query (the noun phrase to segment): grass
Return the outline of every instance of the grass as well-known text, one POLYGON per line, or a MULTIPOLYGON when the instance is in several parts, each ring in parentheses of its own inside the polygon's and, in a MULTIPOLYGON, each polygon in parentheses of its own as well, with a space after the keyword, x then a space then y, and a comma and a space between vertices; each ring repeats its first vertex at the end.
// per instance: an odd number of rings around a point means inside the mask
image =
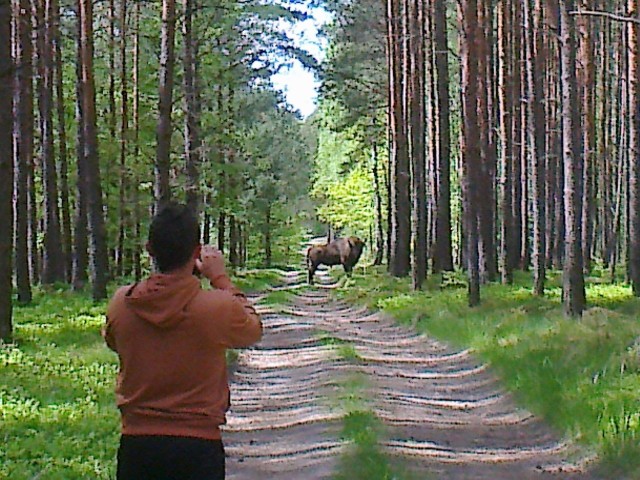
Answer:
POLYGON ((234 273, 233 278, 234 283, 242 290, 248 292, 255 292, 267 290, 271 286, 280 283, 281 279, 282 270, 274 269, 258 269, 254 270, 239 270, 234 273))
MULTIPOLYGON (((555 428, 601 455, 606 478, 640 478, 640 452, 640 300, 633 299, 629 287, 607 284, 598 273, 589 279, 588 296, 591 307, 580 320, 565 319, 560 304, 560 277, 551 273, 547 297, 538 299, 529 292, 530 276, 519 273, 513 286, 491 285, 483 286, 483 304, 474 310, 467 307, 464 278, 458 274, 449 275, 443 284, 438 276, 430 278, 423 293, 410 292, 409 281, 389 278, 381 269, 368 269, 366 276, 358 269, 338 295, 386 311, 401 321, 461 348, 471 347, 492 366, 523 405, 547 419, 555 428)), ((94 304, 88 294, 76 294, 63 289, 37 291, 33 305, 15 307, 15 344, 0 346, 0 478, 61 480, 114 478, 119 419, 113 392, 118 358, 105 347, 99 333, 104 320, 105 303, 94 304)), ((338 479, 386 479, 403 478, 376 447, 378 438, 385 433, 366 405, 366 382, 356 378, 345 381, 337 400, 347 413, 342 436, 354 442, 354 449, 344 458, 338 479)), ((281 279, 278 270, 239 272, 239 284, 246 290, 261 290, 281 279)), ((348 361, 358 362, 357 351, 348 343, 322 336, 321 341, 335 346, 339 356, 348 361)), ((283 302, 287 293, 273 291, 272 301, 283 302)))
POLYGON ((560 303, 561 291, 559 274, 553 273, 549 276, 547 296, 539 299, 531 294, 529 275, 520 272, 512 286, 493 284, 484 286, 482 290, 483 301, 480 307, 472 309, 467 306, 465 282, 459 274, 449 275, 443 283, 439 277, 430 278, 424 292, 410 292, 410 281, 390 278, 380 269, 370 269, 365 276, 360 270, 355 272, 351 286, 338 292, 341 297, 383 310, 396 318, 400 322, 413 325, 419 330, 461 348, 473 348, 481 358, 490 363, 519 401, 532 411, 544 417, 557 429, 600 455, 607 474, 640 476, 637 472, 640 468, 640 343, 639 300, 632 297, 631 289, 625 285, 603 283, 598 275, 591 278, 586 293, 591 306, 582 319, 568 319, 563 315, 560 303))
MULTIPOLYGON (((94 303, 88 293, 75 293, 62 286, 45 290, 36 290, 33 304, 26 306, 16 306, 14 312, 14 343, 0 346, 0 478, 15 480, 29 479, 56 480, 91 479, 111 479, 115 477, 115 460, 120 430, 120 418, 116 407, 114 390, 118 364, 117 356, 106 348, 100 334, 105 318, 106 302, 94 303)), ((246 290, 259 290, 276 282, 280 277, 276 270, 239 272, 234 280, 246 290)), ((237 359, 237 353, 229 349, 227 356, 229 363, 237 359)))
POLYGON ((337 406, 346 413, 341 434, 341 439, 351 442, 352 446, 341 459, 338 473, 334 476, 334 480, 408 480, 409 478, 405 472, 391 463, 379 448, 379 438, 385 435, 383 425, 370 409, 367 403, 369 396, 367 392, 368 383, 365 374, 353 374, 340 384, 336 400, 337 406))
POLYGON ((106 348, 99 332, 104 320, 105 303, 93 304, 89 296, 60 290, 47 293, 37 292, 33 306, 15 307, 15 344, 0 346, 0 439, 0 477, 15 480, 38 478, 51 480, 115 478, 114 462, 119 432, 119 416, 115 407, 114 384, 117 371, 117 357, 106 348))

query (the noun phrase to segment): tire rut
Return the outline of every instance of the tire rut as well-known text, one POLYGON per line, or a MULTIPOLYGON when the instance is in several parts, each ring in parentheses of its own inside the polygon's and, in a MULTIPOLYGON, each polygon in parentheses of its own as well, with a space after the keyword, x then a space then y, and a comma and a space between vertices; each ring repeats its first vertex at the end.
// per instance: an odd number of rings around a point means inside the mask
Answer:
POLYGON ((496 377, 467 350, 458 351, 394 322, 382 314, 331 300, 328 291, 332 286, 326 276, 320 275, 321 284, 313 289, 303 289, 304 276, 299 272, 283 277, 284 284, 279 290, 291 290, 291 301, 277 309, 257 305, 263 316, 264 339, 256 348, 240 352, 236 370, 230 378, 232 402, 223 434, 226 446, 228 479, 239 480, 274 478, 313 480, 332 478, 339 469, 341 456, 349 451, 351 444, 340 438, 345 411, 337 400, 342 385, 356 374, 366 379, 365 393, 366 405, 385 426, 380 448, 391 460, 421 479, 593 479, 587 471, 587 461, 579 459, 577 449, 562 441, 544 424, 530 413, 517 407, 509 394, 502 390, 496 377), (339 355, 339 345, 349 345, 356 358, 344 359, 339 355), (326 345, 328 338, 336 343, 326 345))

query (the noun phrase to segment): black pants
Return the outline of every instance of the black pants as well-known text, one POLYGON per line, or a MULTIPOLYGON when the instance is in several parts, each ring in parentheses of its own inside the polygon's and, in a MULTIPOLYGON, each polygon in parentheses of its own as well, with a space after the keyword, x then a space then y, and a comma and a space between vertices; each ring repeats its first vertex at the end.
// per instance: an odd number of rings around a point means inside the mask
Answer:
POLYGON ((168 436, 142 436, 122 435, 118 454, 117 480, 225 480, 225 455, 222 440, 207 440, 195 438, 168 436))

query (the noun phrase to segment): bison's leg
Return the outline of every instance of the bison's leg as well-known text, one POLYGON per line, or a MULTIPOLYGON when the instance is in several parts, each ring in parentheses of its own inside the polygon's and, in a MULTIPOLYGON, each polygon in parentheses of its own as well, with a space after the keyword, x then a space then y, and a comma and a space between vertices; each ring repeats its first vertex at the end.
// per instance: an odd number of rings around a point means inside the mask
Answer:
POLYGON ((351 277, 352 275, 353 266, 348 263, 344 263, 343 266, 345 273, 348 276, 346 277, 351 277))
POLYGON ((311 285, 315 284, 314 283, 314 275, 318 267, 315 263, 311 262, 308 267, 308 283, 311 285))

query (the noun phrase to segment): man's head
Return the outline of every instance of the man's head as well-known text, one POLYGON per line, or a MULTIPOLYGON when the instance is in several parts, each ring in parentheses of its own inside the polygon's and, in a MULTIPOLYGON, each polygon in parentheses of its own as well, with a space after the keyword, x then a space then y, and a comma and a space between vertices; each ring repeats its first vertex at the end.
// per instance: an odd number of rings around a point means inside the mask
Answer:
POLYGON ((200 245, 200 231, 197 219, 193 213, 187 206, 174 203, 170 203, 160 209, 153 219, 150 228, 147 248, 150 254, 154 259, 159 270, 164 273, 172 271, 184 266, 199 255, 200 245))

